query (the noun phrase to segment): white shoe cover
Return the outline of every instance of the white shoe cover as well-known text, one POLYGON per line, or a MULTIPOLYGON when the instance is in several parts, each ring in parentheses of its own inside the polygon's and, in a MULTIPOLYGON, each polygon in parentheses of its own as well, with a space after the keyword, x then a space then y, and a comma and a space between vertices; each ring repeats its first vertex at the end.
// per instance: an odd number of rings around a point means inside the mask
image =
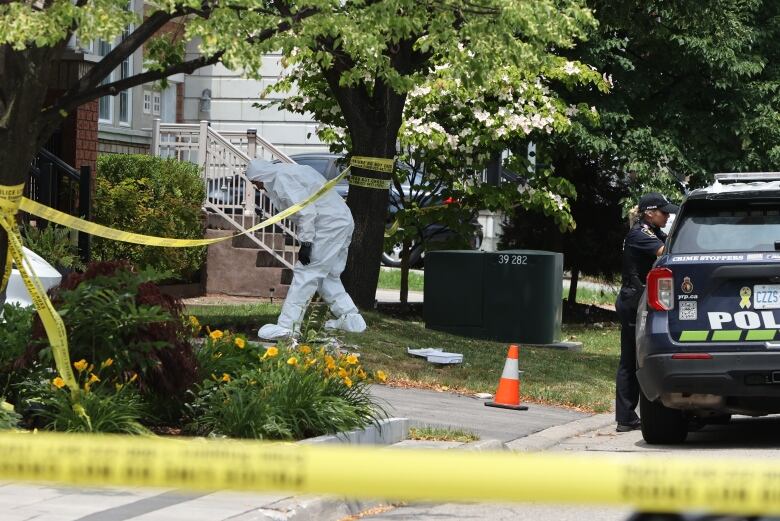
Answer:
POLYGON ((258 337, 262 339, 269 340, 275 340, 280 338, 292 336, 293 332, 289 329, 285 328, 276 324, 266 324, 259 329, 258 333, 258 337))
POLYGON ((358 313, 348 313, 336 319, 330 320, 327 321, 324 326, 327 329, 338 329, 349 332, 356 333, 361 333, 366 330, 367 326, 362 316, 358 313))

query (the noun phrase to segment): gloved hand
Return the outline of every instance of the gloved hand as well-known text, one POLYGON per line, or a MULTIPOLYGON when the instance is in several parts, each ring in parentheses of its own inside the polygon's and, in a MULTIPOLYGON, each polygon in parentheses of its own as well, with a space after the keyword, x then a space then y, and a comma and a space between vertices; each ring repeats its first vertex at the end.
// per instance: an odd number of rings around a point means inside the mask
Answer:
POLYGON ((299 260, 304 266, 310 264, 311 260, 312 244, 311 242, 305 242, 301 244, 301 246, 298 255, 299 260))

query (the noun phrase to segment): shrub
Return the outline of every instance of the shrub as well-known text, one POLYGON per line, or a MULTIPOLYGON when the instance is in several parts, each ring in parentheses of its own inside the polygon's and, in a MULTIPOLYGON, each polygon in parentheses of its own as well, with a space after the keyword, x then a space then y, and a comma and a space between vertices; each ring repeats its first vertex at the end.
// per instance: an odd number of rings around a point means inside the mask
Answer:
MULTIPOLYGON (((52 293, 52 302, 62 317, 67 329, 71 360, 83 359, 96 363, 110 359, 114 362, 107 370, 113 379, 138 374, 138 386, 143 394, 152 394, 162 400, 182 400, 185 392, 196 382, 196 358, 188 340, 189 332, 181 316, 182 306, 180 301, 162 293, 154 281, 162 276, 152 271, 135 272, 127 262, 91 263, 83 274, 70 273, 52 293)), ((16 367, 31 367, 38 358, 51 366, 52 354, 48 342, 29 345, 24 357, 17 361, 16 367)), ((36 317, 32 337, 46 339, 40 319, 36 317)))
MULTIPOLYGON (((144 155, 102 155, 98 157, 94 211, 93 216, 95 222, 122 230, 172 238, 202 238, 201 206, 205 198, 205 189, 196 164, 144 155)), ((191 280, 203 263, 206 248, 167 248, 136 245, 94 237, 92 252, 95 260, 112 260, 125 259, 140 267, 148 267, 160 271, 169 271, 182 280, 191 280)))
POLYGON ((322 348, 315 353, 308 345, 297 348, 270 347, 254 367, 247 365, 235 374, 215 372, 211 378, 202 383, 193 402, 189 406, 192 420, 187 430, 202 435, 220 435, 244 438, 271 439, 297 439, 365 427, 385 416, 384 411, 373 402, 366 384, 367 375, 355 355, 330 355, 322 348))
POLYGON ((84 265, 79 255, 78 250, 71 238, 71 230, 65 227, 57 226, 53 224, 41 228, 24 223, 22 230, 24 238, 24 245, 61 271, 72 270, 84 270, 84 265))
POLYGON ((74 364, 78 372, 78 378, 81 389, 78 402, 74 404, 71 394, 59 377, 55 377, 48 386, 42 386, 41 407, 36 416, 41 419, 46 429, 67 432, 84 432, 126 434, 147 434, 151 432, 140 424, 140 419, 146 415, 145 402, 135 391, 131 385, 135 379, 135 376, 120 382, 117 377, 110 377, 106 374, 112 365, 103 362, 98 369, 83 360, 74 364))
POLYGON ((9 430, 18 428, 21 418, 19 414, 15 412, 14 407, 6 402, 0 397, 0 430, 9 430))
POLYGON ((36 312, 32 306, 28 307, 23 307, 17 304, 4 304, 2 307, 2 318, 0 318, 0 359, 0 372, 6 373, 11 362, 23 354, 30 340, 33 321, 36 312))

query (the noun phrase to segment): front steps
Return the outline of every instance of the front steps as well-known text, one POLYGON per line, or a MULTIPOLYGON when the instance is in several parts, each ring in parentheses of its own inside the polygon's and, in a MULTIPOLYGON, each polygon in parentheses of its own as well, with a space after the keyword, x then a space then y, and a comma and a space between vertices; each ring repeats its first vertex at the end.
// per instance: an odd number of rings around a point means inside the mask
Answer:
MULTIPOLYGON (((286 267, 269 253, 259 248, 248 238, 240 236, 231 240, 227 240, 208 246, 207 259, 206 293, 285 299, 292 277, 292 270, 286 267)), ((293 252, 290 246, 284 246, 284 235, 268 233, 264 243, 269 244, 268 236, 273 235, 270 239, 274 244, 274 249, 289 248, 289 254, 291 259, 293 252)), ((234 235, 234 230, 206 229, 206 238, 216 238, 234 235)))

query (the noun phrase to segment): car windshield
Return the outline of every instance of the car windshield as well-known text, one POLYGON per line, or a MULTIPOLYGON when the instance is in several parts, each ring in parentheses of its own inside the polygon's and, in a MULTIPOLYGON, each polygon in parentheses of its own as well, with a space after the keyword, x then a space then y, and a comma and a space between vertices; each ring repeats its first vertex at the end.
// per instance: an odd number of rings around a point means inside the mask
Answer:
POLYGON ((780 240, 780 204, 776 201, 771 202, 749 201, 732 201, 726 204, 720 203, 701 204, 694 201, 690 205, 686 205, 682 213, 680 222, 672 238, 671 253, 679 254, 688 253, 692 254, 718 252, 775 252, 775 242, 780 240))

